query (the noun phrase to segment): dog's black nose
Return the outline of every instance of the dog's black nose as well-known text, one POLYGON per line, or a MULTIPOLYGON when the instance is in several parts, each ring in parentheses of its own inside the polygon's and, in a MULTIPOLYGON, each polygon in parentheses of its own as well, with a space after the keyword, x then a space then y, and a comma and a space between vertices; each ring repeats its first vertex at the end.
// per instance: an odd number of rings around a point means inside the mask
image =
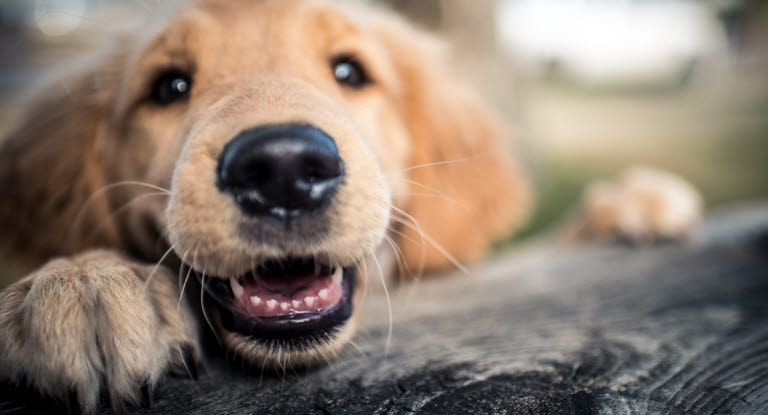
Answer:
POLYGON ((321 130, 307 125, 290 124, 257 127, 243 131, 226 145, 219 158, 217 172, 217 187, 232 194, 243 211, 250 215, 270 215, 283 219, 293 217, 319 208, 325 205, 343 179, 344 167, 334 141, 321 130))

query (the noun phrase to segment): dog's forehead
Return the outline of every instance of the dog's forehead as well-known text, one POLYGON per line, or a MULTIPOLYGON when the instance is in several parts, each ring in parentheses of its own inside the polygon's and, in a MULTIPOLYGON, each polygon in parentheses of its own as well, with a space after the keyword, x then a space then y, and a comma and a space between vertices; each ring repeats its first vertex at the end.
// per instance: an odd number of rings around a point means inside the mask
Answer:
POLYGON ((394 77, 387 66, 386 52, 377 46, 371 31, 364 24, 355 7, 344 7, 322 0, 199 0, 171 11, 170 20, 158 16, 161 21, 136 31, 130 37, 130 50, 126 59, 127 67, 121 88, 126 94, 119 109, 138 99, 134 95, 145 89, 157 74, 169 68, 181 69, 193 73, 197 84, 225 82, 229 79, 247 78, 268 73, 292 74, 304 78, 316 78, 319 62, 327 62, 330 56, 355 51, 363 51, 371 64, 382 69, 381 80, 392 85, 394 77))
POLYGON ((272 54, 296 55, 296 48, 306 51, 316 50, 341 38, 361 37, 363 27, 354 13, 339 7, 335 4, 319 0, 265 0, 257 1, 232 0, 224 2, 217 0, 202 0, 192 4, 168 25, 156 42, 157 46, 200 49, 201 43, 216 47, 204 48, 226 56, 268 56, 272 54))
MULTIPOLYGON (((319 0, 199 0, 178 11, 173 19, 160 26, 156 32, 143 34, 135 44, 133 66, 134 78, 146 78, 163 68, 179 67, 204 77, 223 81, 219 74, 229 77, 248 77, 265 71, 300 74, 311 73, 317 69, 314 64, 327 61, 329 56, 362 50, 377 67, 386 62, 385 53, 375 45, 374 36, 363 22, 363 18, 355 13, 356 7, 341 7, 337 4, 319 0)), ((382 78, 392 78, 389 73, 382 78)))
MULTIPOLYGON (((326 65, 333 56, 352 54, 363 62, 381 85, 396 94, 400 87, 386 46, 379 38, 374 23, 382 12, 368 10, 359 4, 318 0, 198 0, 176 11, 173 18, 156 28, 155 32, 146 31, 136 39, 123 91, 141 91, 160 72, 169 68, 177 68, 193 73, 198 86, 226 83, 235 79, 246 79, 271 73, 297 77, 312 81, 325 79, 326 65)), ((126 100, 131 103, 134 97, 130 96, 126 100)))

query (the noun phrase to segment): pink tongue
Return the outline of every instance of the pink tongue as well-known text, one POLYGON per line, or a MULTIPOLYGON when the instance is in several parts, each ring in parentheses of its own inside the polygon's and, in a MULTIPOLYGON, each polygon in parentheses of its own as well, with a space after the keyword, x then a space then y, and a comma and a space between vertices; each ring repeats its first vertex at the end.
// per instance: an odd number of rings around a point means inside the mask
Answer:
POLYGON ((304 276, 292 276, 289 278, 283 278, 279 276, 275 277, 269 277, 260 279, 258 283, 252 283, 256 286, 259 286, 267 291, 289 292, 296 291, 297 288, 307 287, 325 278, 325 277, 318 278, 317 276, 309 274, 304 276))
POLYGON ((340 301, 342 294, 341 286, 333 283, 331 277, 327 277, 307 279, 306 284, 294 280, 289 282, 275 281, 262 281, 245 286, 242 294, 234 300, 239 312, 256 317, 267 317, 288 316, 303 313, 321 312, 330 309, 340 301))

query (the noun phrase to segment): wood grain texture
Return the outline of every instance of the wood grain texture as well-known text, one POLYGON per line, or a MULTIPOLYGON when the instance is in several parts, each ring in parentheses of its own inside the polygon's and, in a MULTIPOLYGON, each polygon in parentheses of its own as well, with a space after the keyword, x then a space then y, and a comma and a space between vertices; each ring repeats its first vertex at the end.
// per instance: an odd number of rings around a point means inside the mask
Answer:
MULTIPOLYGON (((367 300, 365 330, 333 364, 308 372, 262 373, 258 367, 240 371, 239 362, 229 363, 214 356, 207 361, 207 374, 198 381, 170 378, 155 392, 153 409, 135 411, 142 414, 547 414, 691 414, 768 413, 768 205, 760 204, 711 216, 695 240, 685 245, 544 247, 531 248, 497 259, 468 276, 460 274, 398 287, 392 300, 394 318, 391 341, 387 347, 388 320, 386 302, 378 296, 367 300)), ((46 413, 50 406, 19 391, 5 388, 0 395, 0 414, 46 413)))

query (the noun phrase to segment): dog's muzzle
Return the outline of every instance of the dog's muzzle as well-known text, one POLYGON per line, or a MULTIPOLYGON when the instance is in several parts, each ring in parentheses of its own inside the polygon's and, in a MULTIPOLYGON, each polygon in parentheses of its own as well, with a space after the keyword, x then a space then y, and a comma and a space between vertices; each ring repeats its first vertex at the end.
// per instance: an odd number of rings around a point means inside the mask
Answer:
MULTIPOLYGON (((250 239, 284 248, 285 240, 300 244, 302 239, 311 242, 324 232, 327 226, 330 201, 344 179, 344 165, 333 139, 318 128, 302 124, 262 125, 242 131, 224 147, 218 161, 216 174, 217 186, 221 192, 232 196, 243 215, 243 234, 250 239)), ((241 275, 221 275, 205 277, 195 270, 208 296, 213 297, 221 312, 222 328, 263 342, 279 340, 283 345, 293 342, 306 346, 313 341, 323 342, 350 318, 355 280, 355 266, 344 267, 323 259, 323 252, 297 255, 287 248, 284 256, 265 258, 259 263, 254 263, 249 271, 241 275)))

